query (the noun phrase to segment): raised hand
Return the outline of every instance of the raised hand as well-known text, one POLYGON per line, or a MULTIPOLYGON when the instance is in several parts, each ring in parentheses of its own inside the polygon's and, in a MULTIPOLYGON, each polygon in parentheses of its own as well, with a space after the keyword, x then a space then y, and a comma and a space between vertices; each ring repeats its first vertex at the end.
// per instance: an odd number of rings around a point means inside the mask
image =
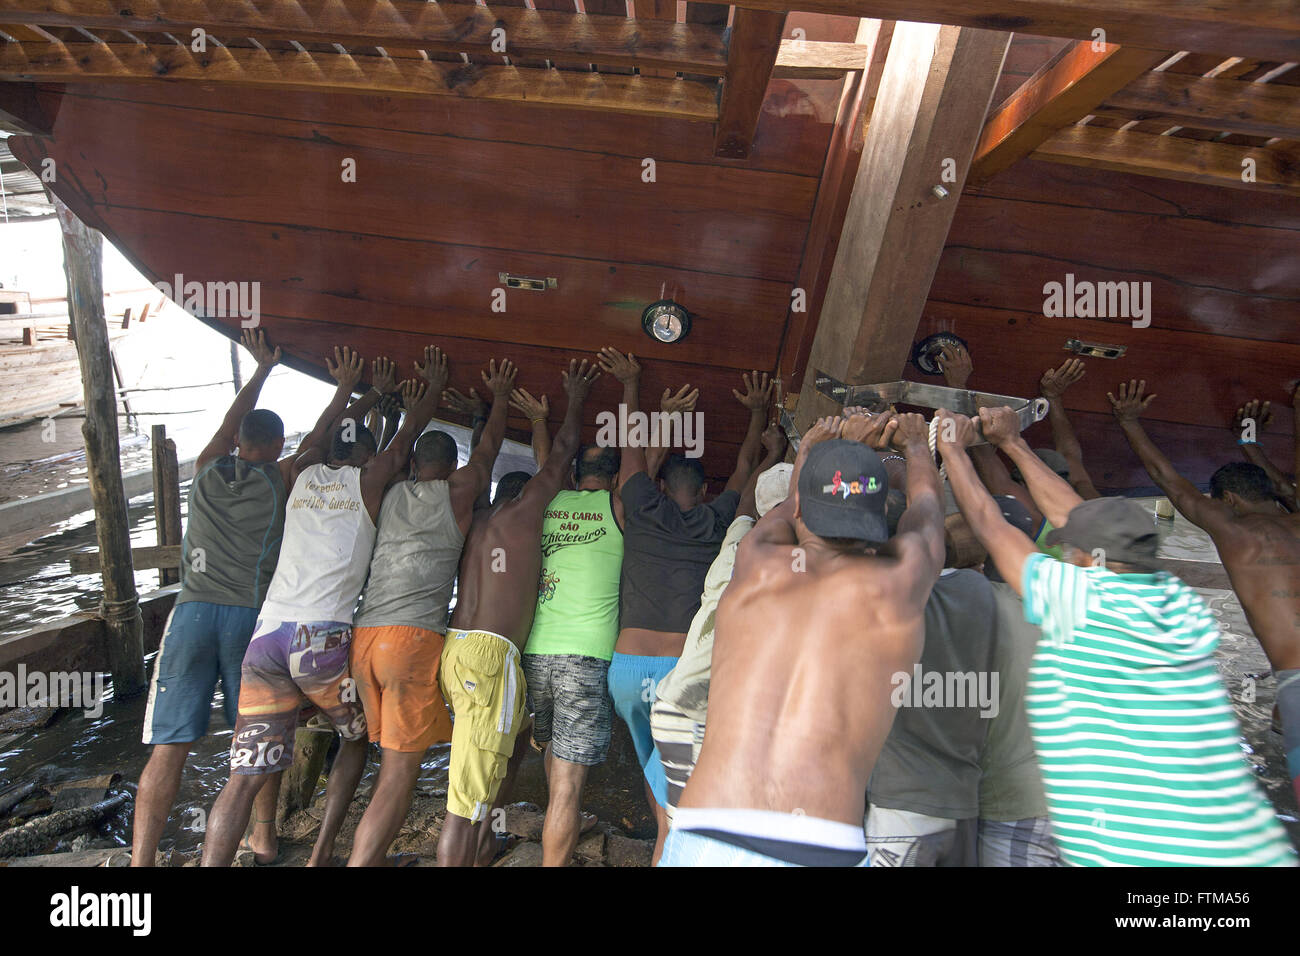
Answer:
POLYGON ((641 371, 641 367, 633 354, 629 353, 625 356, 613 347, 604 347, 597 354, 597 361, 601 369, 610 374, 621 383, 625 384, 639 378, 641 371))
POLYGON ((1050 369, 1044 372, 1040 380, 1040 391, 1042 396, 1050 400, 1058 400, 1069 387, 1084 377, 1085 367, 1082 359, 1074 358, 1068 360, 1056 369, 1050 369))
POLYGON ((1020 436, 1021 424, 1018 414, 1007 406, 992 408, 987 407, 978 409, 978 418, 985 440, 998 448, 1020 436))
POLYGON ((488 406, 485 400, 478 396, 476 390, 471 388, 467 396, 453 387, 442 391, 442 397, 452 411, 477 419, 486 417, 488 410, 488 406))
POLYGON ((973 370, 973 363, 970 353, 958 343, 944 345, 938 358, 938 364, 948 387, 959 388, 964 388, 973 370))
POLYGON ((403 380, 400 386, 401 396, 403 405, 408 411, 425 397, 427 390, 425 383, 414 379, 403 380))
POLYGON ((878 451, 888 447, 889 424, 897 418, 895 411, 887 411, 874 415, 866 411, 856 412, 844 420, 841 437, 848 440, 858 441, 878 451))
POLYGON ((378 404, 381 414, 388 419, 399 415, 402 407, 398 399, 393 396, 391 393, 386 393, 378 404))
MULTIPOLYGON (((570 403, 584 402, 594 382, 600 377, 601 371, 597 363, 584 360, 570 360, 568 369, 562 371, 563 384, 569 399, 570 403)), ((545 395, 541 400, 544 415, 547 409, 545 395)), ((527 392, 516 390, 516 394, 521 393, 527 397, 527 392)))
POLYGON ((1239 408, 1236 413, 1232 429, 1240 435, 1245 429, 1245 420, 1250 419, 1254 420, 1256 433, 1260 433, 1272 422, 1273 418, 1270 401, 1252 400, 1239 408))
POLYGON ((499 367, 495 360, 490 360, 488 369, 481 373, 484 384, 493 393, 494 401, 503 401, 508 399, 514 387, 514 382, 517 375, 517 368, 507 359, 503 359, 499 367))
POLYGON ((511 407, 525 415, 531 421, 544 420, 548 418, 550 409, 548 397, 544 394, 539 398, 535 398, 526 389, 517 388, 512 390, 509 403, 511 407))
POLYGON ((382 394, 387 394, 397 389, 396 376, 396 369, 392 361, 385 357, 378 357, 372 363, 372 387, 382 394))
POLYGON ((943 448, 966 449, 976 442, 977 435, 975 424, 972 418, 954 413, 941 407, 934 416, 939 422, 936 433, 936 445, 943 448))
POLYGON ((435 395, 440 395, 445 390, 449 379, 449 372, 447 358, 440 348, 432 345, 424 347, 424 362, 422 366, 418 361, 414 363, 415 369, 428 385, 435 395))
POLYGON ((923 446, 928 452, 928 433, 929 425, 922 415, 915 413, 898 414, 887 427, 882 437, 895 451, 904 452, 910 447, 923 446))
POLYGON ((692 389, 690 385, 683 385, 675 395, 669 388, 665 388, 660 404, 661 411, 668 413, 687 413, 694 410, 699 394, 699 388, 692 389))
POLYGON ((341 347, 335 346, 333 360, 327 356, 326 360, 328 373, 342 386, 353 388, 360 380, 364 370, 364 361, 360 354, 345 346, 341 347))
POLYGON ((281 360, 281 350, 278 346, 272 350, 268 344, 263 330, 245 329, 242 334, 242 344, 251 354, 256 361, 259 368, 271 368, 281 360))
POLYGON ((782 457, 787 445, 787 439, 784 431, 779 425, 772 423, 767 426, 761 436, 761 442, 768 458, 776 460, 782 457))
POLYGON ((1118 398, 1108 391, 1107 396, 1112 406, 1115 416, 1121 423, 1128 422, 1136 422, 1149 405, 1157 396, 1153 394, 1144 397, 1146 385, 1145 381, 1131 380, 1127 386, 1121 382, 1118 388, 1119 394, 1118 398))
POLYGON ((770 402, 774 381, 769 379, 769 373, 755 371, 741 375, 746 390, 743 394, 733 388, 733 395, 740 403, 751 411, 765 411, 770 402))
POLYGON ((825 440, 840 438, 844 420, 838 416, 826 416, 813 423, 802 436, 800 444, 801 451, 805 448, 825 440))

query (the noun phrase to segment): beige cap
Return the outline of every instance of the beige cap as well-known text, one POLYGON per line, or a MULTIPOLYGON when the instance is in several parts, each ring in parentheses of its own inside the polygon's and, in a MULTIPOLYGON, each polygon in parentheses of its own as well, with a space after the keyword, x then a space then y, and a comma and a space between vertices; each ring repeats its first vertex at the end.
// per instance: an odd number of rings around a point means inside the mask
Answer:
POLYGON ((755 496, 758 515, 762 517, 770 510, 783 502, 788 497, 793 465, 786 462, 781 462, 761 473, 756 482, 755 496))

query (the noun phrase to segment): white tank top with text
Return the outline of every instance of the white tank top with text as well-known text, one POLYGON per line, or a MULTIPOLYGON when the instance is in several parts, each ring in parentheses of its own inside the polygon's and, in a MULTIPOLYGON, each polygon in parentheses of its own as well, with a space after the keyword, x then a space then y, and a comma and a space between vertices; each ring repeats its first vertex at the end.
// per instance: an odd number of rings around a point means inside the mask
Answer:
POLYGON ((356 604, 366 579, 377 531, 361 497, 360 468, 354 466, 332 467, 318 463, 302 471, 288 498, 282 543, 277 567, 259 616, 263 620, 306 622, 327 621, 351 623, 356 604))

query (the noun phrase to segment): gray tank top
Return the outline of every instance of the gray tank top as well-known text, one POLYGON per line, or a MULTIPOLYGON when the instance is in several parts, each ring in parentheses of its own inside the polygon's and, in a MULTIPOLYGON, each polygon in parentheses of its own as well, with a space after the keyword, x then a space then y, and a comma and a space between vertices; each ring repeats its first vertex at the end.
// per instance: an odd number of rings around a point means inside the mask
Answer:
POLYGON ((451 505, 448 481, 405 481, 388 490, 382 503, 378 523, 378 532, 368 578, 354 622, 355 626, 411 626, 445 633, 454 582, 464 542, 451 505))
POLYGON ((284 527, 286 491, 277 462, 252 463, 228 454, 207 465, 192 481, 189 496, 187 524, 182 549, 182 588, 176 603, 199 601, 218 605, 261 608, 278 561, 284 527))

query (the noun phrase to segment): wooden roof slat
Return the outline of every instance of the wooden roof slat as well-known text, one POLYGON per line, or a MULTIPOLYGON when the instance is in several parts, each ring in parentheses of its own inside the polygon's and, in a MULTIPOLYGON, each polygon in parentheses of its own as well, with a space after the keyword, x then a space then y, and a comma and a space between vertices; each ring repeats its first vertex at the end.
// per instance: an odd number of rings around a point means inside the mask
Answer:
POLYGON ((368 0, 322 0, 310 3, 286 2, 273 5, 211 4, 204 0, 134 0, 126 11, 110 0, 6 0, 0 11, 0 24, 62 26, 173 33, 186 36, 197 26, 217 35, 295 40, 309 47, 312 42, 341 43, 346 47, 375 46, 484 55, 499 63, 501 55, 491 50, 494 28, 505 29, 508 56, 580 60, 623 67, 648 66, 720 77, 726 68, 721 31, 706 24, 627 19, 625 5, 617 16, 467 3, 433 3, 422 0, 388 0, 378 5, 368 0))
POLYGON ((970 172, 970 179, 975 182, 983 181, 1028 155, 1056 131, 1085 117, 1112 93, 1167 59, 1168 53, 1107 44, 1101 52, 1094 50, 1092 43, 1080 41, 1062 50, 1005 102, 986 122, 970 172))
POLYGON ((866 44, 843 42, 796 40, 783 37, 773 73, 773 78, 836 79, 848 73, 865 69, 871 53, 871 47, 866 44))
POLYGON ((0 80, 59 82, 112 81, 195 81, 251 87, 390 95, 439 96, 538 103, 559 107, 613 111, 712 122, 718 117, 712 84, 495 66, 459 66, 430 60, 369 57, 331 53, 219 48, 198 55, 183 46, 69 43, 32 45, 0 44, 0 80))
MULTIPOLYGON (((677 18, 677 0, 632 0, 631 5, 636 19, 649 19, 676 22, 677 18)), ((647 67, 640 70, 642 75, 663 77, 673 75, 668 71, 647 67)))
POLYGON ((781 38, 787 14, 783 12, 737 10, 731 29, 727 71, 724 78, 714 155, 725 158, 742 159, 749 155, 763 102, 781 44, 781 38))
POLYGON ((1276 150, 1254 149, 1169 136, 1157 136, 1136 132, 1122 132, 1077 125, 1062 129, 1036 149, 1032 158, 1073 165, 1227 187, 1300 196, 1300 177, 1294 157, 1288 157, 1276 150), (1254 182, 1247 182, 1242 178, 1247 158, 1255 161, 1254 182))
POLYGON ((775 10, 798 9, 802 12, 948 24, 1092 41, 1094 29, 1104 28, 1106 42, 1155 49, 1193 50, 1284 61, 1300 59, 1300 4, 1292 0, 736 0, 736 8, 775 10))
POLYGON ((1107 99, 1107 105, 1115 108, 1155 113, 1178 124, 1200 129, 1267 137, 1300 138, 1300 89, 1265 83, 1256 83, 1232 79, 1192 78, 1169 73, 1152 73, 1139 78, 1107 99))

